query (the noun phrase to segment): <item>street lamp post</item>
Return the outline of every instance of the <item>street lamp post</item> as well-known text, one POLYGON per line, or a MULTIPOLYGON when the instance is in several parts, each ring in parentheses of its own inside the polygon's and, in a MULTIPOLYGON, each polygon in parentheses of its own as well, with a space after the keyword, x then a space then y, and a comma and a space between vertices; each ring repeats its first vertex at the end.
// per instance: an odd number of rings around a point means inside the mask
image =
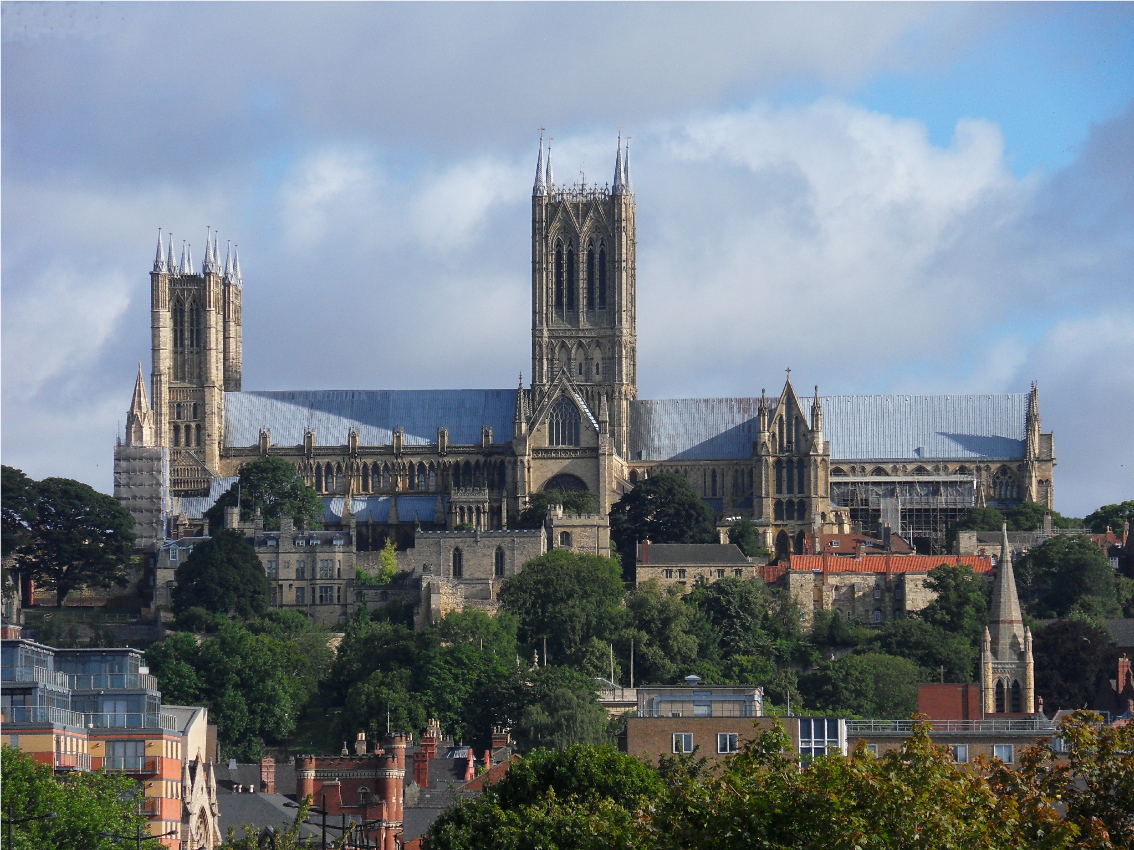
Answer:
POLYGON ((10 800, 7 807, 7 846, 8 850, 12 850, 13 844, 13 826, 19 825, 35 821, 53 819, 57 818, 56 812, 49 812, 43 815, 34 816, 20 819, 13 819, 13 815, 14 805, 10 800))

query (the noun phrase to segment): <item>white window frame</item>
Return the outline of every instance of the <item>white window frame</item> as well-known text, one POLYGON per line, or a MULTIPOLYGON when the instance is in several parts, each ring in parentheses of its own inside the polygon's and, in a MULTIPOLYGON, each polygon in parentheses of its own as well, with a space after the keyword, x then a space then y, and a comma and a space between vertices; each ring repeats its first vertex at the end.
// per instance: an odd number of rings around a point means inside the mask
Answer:
POLYGON ((693 739, 693 734, 690 732, 675 732, 672 736, 672 752, 676 754, 691 754, 694 748, 693 739), (679 750, 679 741, 683 748, 679 750))
POLYGON ((1014 764, 1014 746, 1009 744, 993 744, 993 756, 1001 761, 1005 764, 1014 764), (1007 758, 1003 757, 1007 754, 1007 758))
POLYGON ((967 744, 956 744, 950 746, 951 754, 954 760, 959 764, 964 764, 969 762, 969 749, 967 744))
POLYGON ((717 750, 718 754, 729 754, 739 752, 739 733, 733 732, 721 732, 717 734, 717 750))

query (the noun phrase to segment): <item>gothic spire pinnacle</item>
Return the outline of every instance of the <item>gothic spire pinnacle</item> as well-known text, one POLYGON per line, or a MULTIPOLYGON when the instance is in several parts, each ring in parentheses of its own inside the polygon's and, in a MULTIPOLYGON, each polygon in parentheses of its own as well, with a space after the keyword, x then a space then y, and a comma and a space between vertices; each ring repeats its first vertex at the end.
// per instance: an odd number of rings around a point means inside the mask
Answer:
POLYGON ((553 139, 549 137, 548 141, 546 161, 545 184, 548 193, 554 192, 555 187, 554 180, 552 162, 551 147, 550 143, 553 139))
POLYGON ((629 143, 630 137, 628 136, 625 143, 625 148, 622 160, 623 175, 622 173, 623 188, 624 194, 633 194, 633 188, 630 169, 629 158, 629 143))
POLYGON ((226 281, 232 278, 232 251, 231 240, 227 241, 226 255, 223 274, 226 281))
POLYGON ((153 271, 161 273, 166 271, 163 251, 163 247, 161 235, 161 228, 158 229, 157 245, 153 271))
POLYGON ((823 426, 823 414, 822 407, 817 384, 814 388, 815 393, 812 405, 811 418, 811 425, 812 431, 816 434, 821 434, 823 426))
POLYGON ((166 270, 171 274, 177 273, 177 268, 175 262, 172 233, 167 234, 168 240, 168 245, 166 265, 166 270))
POLYGON ((242 277, 239 260, 238 245, 234 246, 233 255, 233 263, 232 276, 233 280, 239 284, 242 282, 242 277))
POLYGON ((215 274, 220 274, 222 269, 220 264, 218 238, 218 234, 215 230, 212 235, 211 258, 212 269, 215 274))
POLYGON ((202 274, 209 274, 212 270, 212 259, 211 255, 212 239, 211 227, 207 225, 207 231, 202 268, 202 274))
POLYGON ((1014 575, 1011 550, 1008 538, 1006 523, 1002 524, 1001 550, 992 590, 989 624, 995 657, 1000 660, 1009 660, 1009 652, 1020 652, 1023 648, 1023 623, 1014 575), (1012 646, 1014 636, 1018 645, 1012 646))
POLYGON ((612 194, 616 195, 620 195, 624 192, 622 147, 621 135, 619 131, 616 157, 615 170, 612 188, 612 194))
POLYGON ((138 371, 131 405, 130 412, 139 415, 150 411, 145 385, 143 369, 141 361, 138 361, 138 371))
POLYGON ((541 132, 533 192, 533 196, 547 196, 547 188, 544 159, 544 155, 543 136, 541 132))

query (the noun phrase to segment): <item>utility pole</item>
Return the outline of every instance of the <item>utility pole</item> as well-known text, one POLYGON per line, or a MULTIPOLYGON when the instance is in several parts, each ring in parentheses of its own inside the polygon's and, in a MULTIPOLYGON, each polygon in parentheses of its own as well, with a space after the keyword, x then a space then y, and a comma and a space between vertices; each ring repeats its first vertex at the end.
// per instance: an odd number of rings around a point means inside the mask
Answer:
POLYGON ((634 689, 634 642, 631 638, 630 647, 630 688, 634 689))

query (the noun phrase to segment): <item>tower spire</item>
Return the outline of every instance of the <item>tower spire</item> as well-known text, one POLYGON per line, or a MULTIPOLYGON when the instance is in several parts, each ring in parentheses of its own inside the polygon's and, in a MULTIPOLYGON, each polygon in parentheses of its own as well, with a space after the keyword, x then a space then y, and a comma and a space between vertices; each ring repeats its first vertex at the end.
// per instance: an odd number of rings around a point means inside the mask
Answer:
POLYGON ((170 274, 177 273, 177 268, 175 262, 173 245, 172 232, 167 235, 168 248, 167 252, 166 269, 170 274))
POLYGON ((161 228, 158 229, 157 245, 153 270, 155 272, 161 273, 166 271, 165 263, 163 253, 163 247, 161 235, 161 228))
POLYGON ((547 196, 547 187, 545 171, 542 127, 541 132, 533 192, 533 196, 547 196))
POLYGON ((242 281, 242 277, 240 267, 238 250, 238 246, 234 246, 233 253, 233 258, 232 279, 239 285, 242 281))
POLYGON ((549 137, 548 141, 546 163, 545 181, 546 191, 551 194, 555 189, 552 162, 551 146, 550 143, 554 138, 549 137))
POLYGON ((226 281, 231 279, 232 275, 232 252, 231 239, 227 243, 224 270, 224 277, 226 281))
POLYGON ((1017 653, 1023 650, 1023 623, 1014 575, 1011 549, 1008 539, 1006 523, 1002 523, 1002 528, 1000 556, 992 590, 989 624, 992 635, 993 652, 999 660, 1007 660, 1009 652, 1017 653), (1018 645, 1012 647, 1014 637, 1018 645))
POLYGON ((212 241, 211 226, 207 226, 207 231, 203 262, 202 267, 202 273, 207 274, 212 271, 211 253, 212 241))
POLYGON ((811 428, 818 441, 821 437, 823 426, 823 413, 817 385, 815 385, 815 393, 812 405, 811 418, 811 428))
POLYGON ((146 390, 142 365, 139 361, 137 375, 130 408, 127 414, 126 423, 126 446, 150 446, 154 444, 154 416, 149 405, 146 390))
POLYGON ((622 195, 624 190, 623 171, 622 146, 621 135, 619 131, 614 176, 612 186, 612 194, 617 195, 622 195))

